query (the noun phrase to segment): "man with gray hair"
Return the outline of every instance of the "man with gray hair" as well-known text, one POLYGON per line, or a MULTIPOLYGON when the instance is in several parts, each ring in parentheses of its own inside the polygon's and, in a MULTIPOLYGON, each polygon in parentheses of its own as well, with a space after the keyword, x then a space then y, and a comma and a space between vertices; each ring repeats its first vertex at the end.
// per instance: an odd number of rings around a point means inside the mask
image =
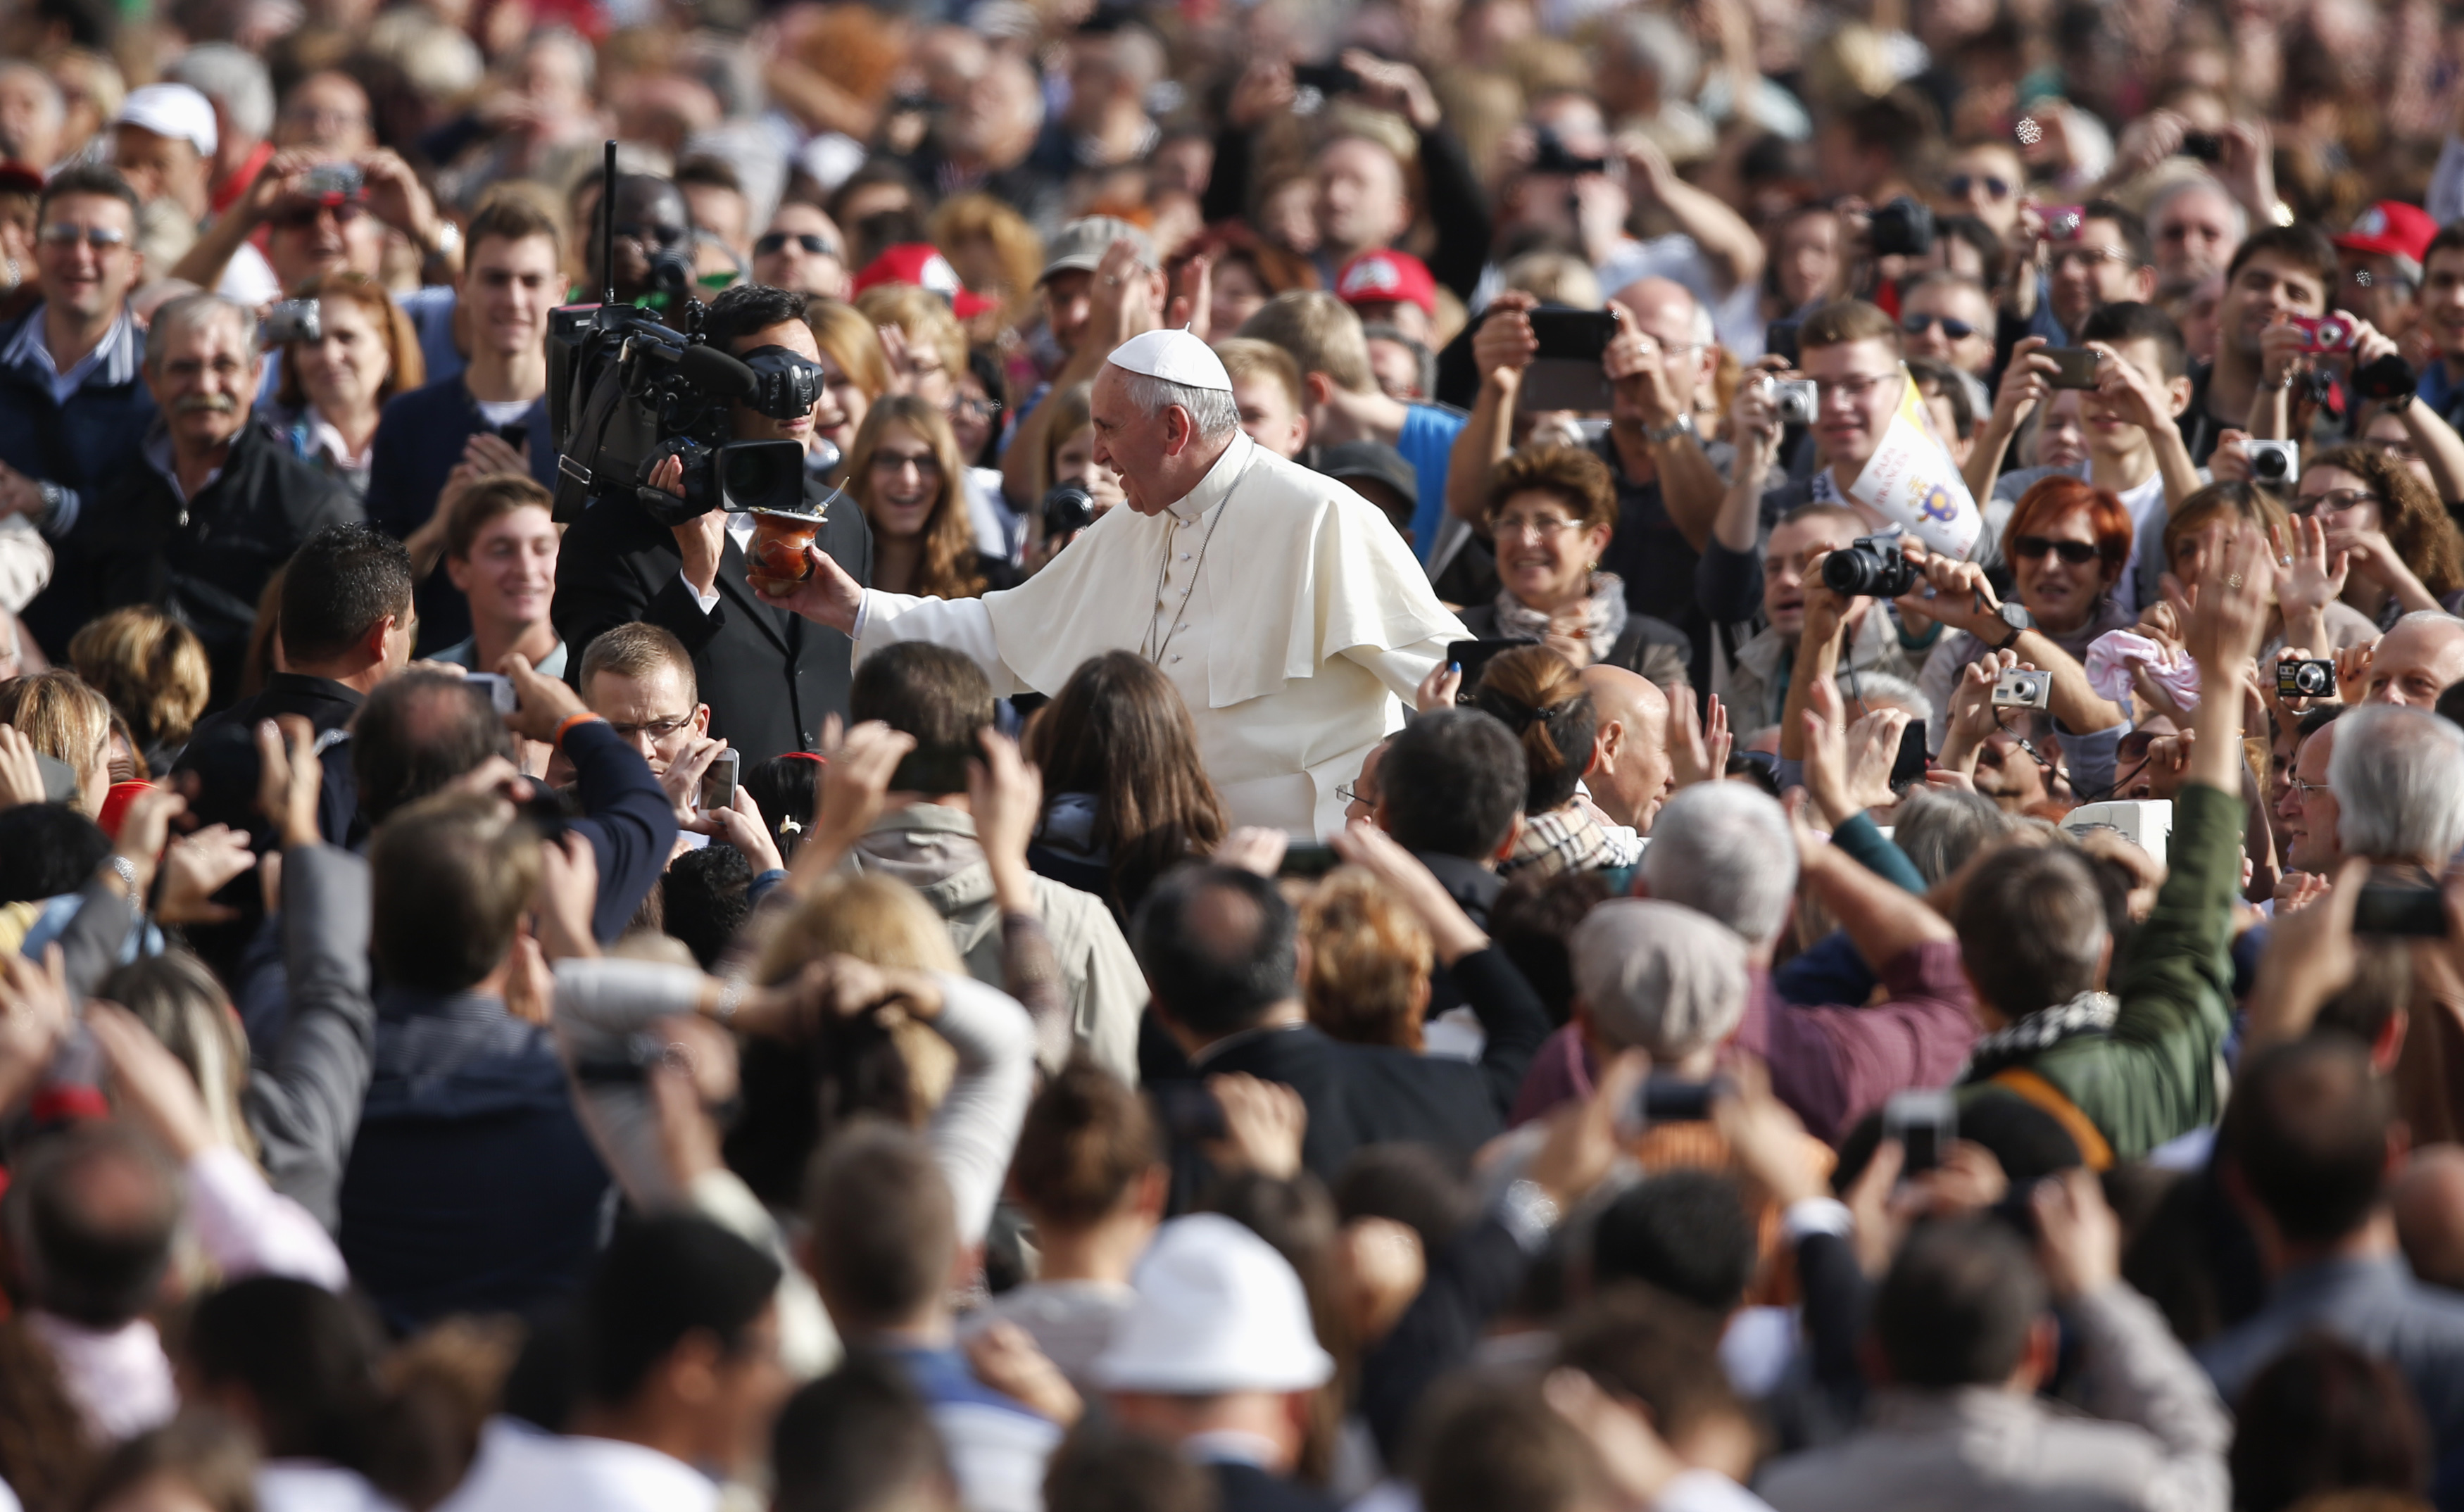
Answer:
MULTIPOLYGON (((1402 723, 1403 706, 1465 631, 1439 602, 1404 543, 1375 506, 1349 488, 1265 450, 1242 432, 1226 369, 1205 343, 1185 331, 1151 330, 1113 348, 1094 383, 1091 405, 1095 461, 1119 472, 1126 500, 1023 585, 971 600, 920 599, 865 589, 825 554, 809 550, 805 579, 767 601, 857 638, 857 661, 897 641, 926 640, 960 650, 985 668, 997 696, 1029 690, 1056 694, 1081 663, 1111 650, 1136 650, 1172 680, 1194 717, 1201 758, 1236 822, 1315 835, 1340 827, 1347 786, 1373 747, 1402 723)), ((1116 244, 1099 274, 1119 281, 1136 271, 1116 244)))
MULTIPOLYGON (((1969 991, 1951 927, 1915 895, 1871 869, 1890 844, 1862 814, 1841 823, 1830 844, 1800 843, 1779 803, 1745 783, 1712 780, 1683 788, 1658 811, 1638 890, 1722 925, 1740 941, 1749 981, 1733 1042, 1768 1063, 1773 1090, 1818 1138, 1836 1140, 1899 1089, 1944 1085, 1956 1073, 1975 1034, 1969 991), (1785 998, 1771 978, 1773 951, 1791 917, 1801 875, 1806 888, 1835 915, 1863 964, 1886 990, 1880 1003, 1805 1004, 1785 998)), ((1602 1056, 1631 1041, 1604 1038, 1577 1022, 1544 1047, 1514 1111, 1518 1123, 1589 1088, 1602 1056)))
POLYGON ((41 67, 27 61, 0 62, 0 159, 11 159, 31 164, 38 171, 47 170, 58 158, 65 119, 65 101, 57 85, 41 67))
POLYGON ((45 623, 74 628, 105 609, 150 603, 191 626, 207 646, 213 672, 211 708, 236 695, 257 602, 269 578, 307 537, 329 525, 363 518, 358 501, 250 420, 263 362, 252 312, 214 294, 193 294, 170 300, 156 311, 143 355, 143 378, 159 412, 133 457, 108 479, 78 517, 59 574, 44 596, 45 623))

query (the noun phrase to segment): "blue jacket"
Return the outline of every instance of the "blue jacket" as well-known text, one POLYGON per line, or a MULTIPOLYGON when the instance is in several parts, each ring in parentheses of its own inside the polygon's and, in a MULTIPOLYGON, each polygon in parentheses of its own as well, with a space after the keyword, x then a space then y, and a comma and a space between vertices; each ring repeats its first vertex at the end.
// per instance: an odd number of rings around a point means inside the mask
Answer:
MULTIPOLYGON (((102 479, 132 454, 153 420, 155 405, 141 377, 144 336, 132 325, 126 328, 118 349, 108 353, 63 406, 54 401, 49 375, 37 362, 11 366, 0 361, 0 462, 30 477, 54 482, 90 501, 102 479)), ((20 320, 0 328, 0 354, 5 354, 30 323, 43 319, 44 307, 38 304, 20 320)))
MULTIPOLYGON (((369 522, 397 538, 406 538, 429 520, 451 471, 460 463, 468 439, 488 425, 459 373, 397 396, 385 406, 373 443, 369 481, 364 505, 369 522)), ((440 565, 416 586, 415 601, 420 631, 417 652, 424 656, 469 637, 473 632, 467 603, 440 565)), ((529 466, 533 476, 552 490, 556 482, 556 448, 543 397, 527 411, 529 466)))

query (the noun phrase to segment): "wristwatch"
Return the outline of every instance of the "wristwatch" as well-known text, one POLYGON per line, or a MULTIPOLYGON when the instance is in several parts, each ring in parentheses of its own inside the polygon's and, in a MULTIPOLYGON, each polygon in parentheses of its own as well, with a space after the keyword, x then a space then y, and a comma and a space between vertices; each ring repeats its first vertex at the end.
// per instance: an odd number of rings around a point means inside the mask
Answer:
POLYGON ((1681 412, 1674 420, 1663 426, 1644 427, 1645 441, 1655 445, 1667 443, 1682 435, 1689 435, 1695 432, 1695 424, 1691 413, 1681 412))
POLYGON ((428 257, 443 259, 451 257, 462 244, 462 233, 458 225, 451 219, 440 214, 434 232, 434 245, 427 253, 428 257))
POLYGON ((2007 650, 2013 647, 2023 633, 2032 627, 2032 621, 2024 607, 2014 602, 2006 602, 1996 605, 1995 614, 2008 628, 2006 634, 1993 646, 1993 650, 2007 650))

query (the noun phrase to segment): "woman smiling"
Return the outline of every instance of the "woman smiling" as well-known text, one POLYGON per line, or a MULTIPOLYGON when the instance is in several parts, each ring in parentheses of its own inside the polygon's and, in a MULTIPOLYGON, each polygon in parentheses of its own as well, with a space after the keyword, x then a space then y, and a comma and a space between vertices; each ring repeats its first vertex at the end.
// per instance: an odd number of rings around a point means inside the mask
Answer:
POLYGON ((865 512, 874 541, 872 586, 885 592, 949 599, 979 597, 989 588, 1010 586, 1015 575, 1006 559, 978 553, 966 498, 964 468, 948 419, 939 406, 914 395, 892 395, 872 405, 847 456, 844 487, 865 512))
POLYGON ((1544 445, 1519 450, 1499 464, 1493 475, 1486 524, 1493 540, 1501 590, 1493 603, 1466 607, 1461 618, 1474 639, 1544 642, 1578 669, 1600 663, 1636 671, 1663 686, 1685 682, 1691 643, 1677 625, 1628 611, 1621 578, 1595 569, 1617 518, 1614 486, 1602 458, 1586 449, 1544 445))

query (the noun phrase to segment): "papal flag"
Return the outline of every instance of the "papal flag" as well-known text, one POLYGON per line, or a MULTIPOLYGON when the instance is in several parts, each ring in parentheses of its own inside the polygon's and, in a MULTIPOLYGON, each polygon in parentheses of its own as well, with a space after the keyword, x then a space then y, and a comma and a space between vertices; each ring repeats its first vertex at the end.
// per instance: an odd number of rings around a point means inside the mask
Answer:
POLYGON ((1901 401, 1878 449, 1848 491, 1854 500, 1875 510, 1918 537, 1932 552, 1968 559, 1982 533, 1983 519, 1953 458, 1932 429, 1916 382, 1903 383, 1901 401))

